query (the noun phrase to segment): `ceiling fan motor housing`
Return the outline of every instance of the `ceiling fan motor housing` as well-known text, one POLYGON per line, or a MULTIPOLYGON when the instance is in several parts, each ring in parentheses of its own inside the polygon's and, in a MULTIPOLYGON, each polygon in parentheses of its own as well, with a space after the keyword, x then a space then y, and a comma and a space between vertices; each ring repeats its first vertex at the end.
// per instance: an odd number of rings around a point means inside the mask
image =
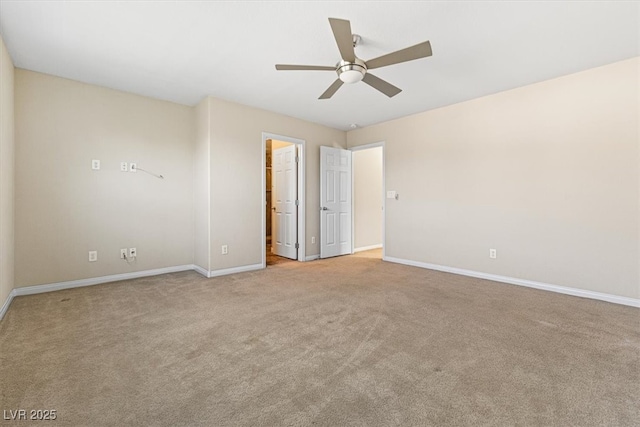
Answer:
POLYGON ((337 64, 336 71, 340 79, 345 83, 355 83, 361 81, 366 73, 367 69, 365 62, 359 59, 360 58, 355 58, 354 62, 350 62, 342 60, 337 64))

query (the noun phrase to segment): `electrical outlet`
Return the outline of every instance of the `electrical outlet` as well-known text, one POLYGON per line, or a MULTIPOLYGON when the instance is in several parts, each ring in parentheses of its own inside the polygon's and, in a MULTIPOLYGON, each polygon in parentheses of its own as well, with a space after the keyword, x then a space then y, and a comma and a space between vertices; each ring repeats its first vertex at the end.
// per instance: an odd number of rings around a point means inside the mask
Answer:
POLYGON ((121 249, 120 250, 120 259, 126 259, 128 255, 127 254, 127 249, 125 248, 121 249))
POLYGON ((228 254, 228 245, 222 245, 221 249, 221 253, 224 255, 228 254))
POLYGON ((129 164, 129 171, 134 173, 137 172, 137 163, 133 162, 129 164))
POLYGON ((496 259, 497 257, 497 253, 496 249, 490 249, 489 252, 489 257, 492 259, 496 259))
POLYGON ((135 248, 130 248, 129 251, 129 258, 135 258, 137 255, 137 249, 135 248))
POLYGON ((127 162, 121 162, 120 165, 120 170, 124 172, 127 172, 128 170, 128 166, 127 162))
POLYGON ((313 236, 311 238, 311 243, 314 244, 316 243, 316 238, 317 237, 313 236))
POLYGON ((97 251, 89 251, 89 262, 96 262, 98 256, 97 251))
POLYGON ((91 164, 92 168, 92 170, 100 170, 100 160, 94 159, 91 164))

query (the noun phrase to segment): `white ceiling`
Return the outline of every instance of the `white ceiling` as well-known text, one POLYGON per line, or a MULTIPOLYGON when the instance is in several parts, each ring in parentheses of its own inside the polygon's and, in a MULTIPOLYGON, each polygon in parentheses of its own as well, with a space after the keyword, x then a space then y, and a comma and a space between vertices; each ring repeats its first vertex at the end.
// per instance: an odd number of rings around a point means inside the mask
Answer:
POLYGON ((640 2, 495 2, 250 2, 162 1, 148 2, 82 1, 0 1, 0 31, 16 67, 23 68, 193 106, 208 95, 347 130, 352 122, 364 126, 591 68, 640 55, 640 2), (350 19, 353 32, 363 36, 355 54, 365 60, 430 39, 434 56, 374 70, 374 74, 404 90, 391 100, 363 83, 343 86, 329 101, 316 99, 337 77, 332 71, 275 71, 274 63, 333 65, 340 59, 327 17, 350 19))

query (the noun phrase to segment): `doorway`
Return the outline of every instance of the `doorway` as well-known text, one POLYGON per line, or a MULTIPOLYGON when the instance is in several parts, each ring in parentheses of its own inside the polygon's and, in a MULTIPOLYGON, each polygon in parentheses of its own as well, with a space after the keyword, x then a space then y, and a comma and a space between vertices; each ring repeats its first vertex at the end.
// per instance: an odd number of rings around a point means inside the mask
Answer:
POLYGON ((384 255, 384 219, 385 215, 384 162, 384 143, 380 142, 352 148, 353 178, 353 251, 357 256, 382 259, 384 255))
POLYGON ((262 133, 263 165, 263 199, 264 205, 262 226, 264 239, 262 244, 263 260, 263 267, 295 261, 305 261, 304 230, 305 218, 304 199, 304 141, 286 136, 262 133))

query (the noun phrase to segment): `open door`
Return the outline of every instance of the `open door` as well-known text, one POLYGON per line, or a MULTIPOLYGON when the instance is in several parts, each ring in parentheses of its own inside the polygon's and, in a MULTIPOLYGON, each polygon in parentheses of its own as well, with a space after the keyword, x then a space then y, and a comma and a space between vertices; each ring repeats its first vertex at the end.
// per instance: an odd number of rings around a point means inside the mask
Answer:
POLYGON ((292 144, 283 148, 273 150, 272 155, 272 212, 272 250, 275 255, 293 259, 297 259, 297 178, 296 144, 292 144))
POLYGON ((352 154, 349 150, 320 146, 320 152, 321 156, 320 173, 320 258, 326 258, 341 255, 350 254, 352 249, 351 235, 352 217, 352 154))

